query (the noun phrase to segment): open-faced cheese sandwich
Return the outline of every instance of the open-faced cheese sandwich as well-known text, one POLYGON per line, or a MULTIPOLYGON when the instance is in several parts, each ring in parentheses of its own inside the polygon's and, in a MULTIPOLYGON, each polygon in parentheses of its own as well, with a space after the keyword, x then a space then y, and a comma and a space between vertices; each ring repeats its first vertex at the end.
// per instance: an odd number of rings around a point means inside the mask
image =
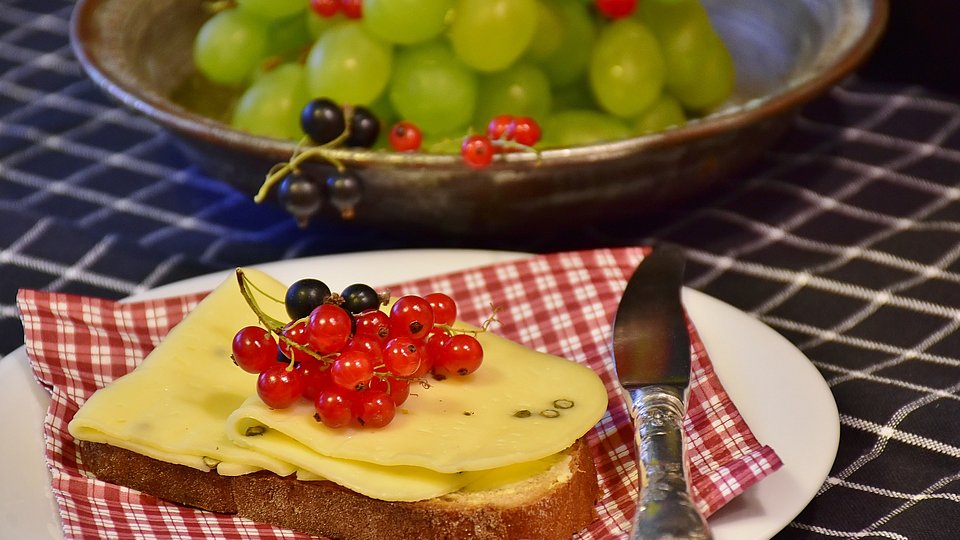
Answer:
MULTIPOLYGON (((95 393, 81 408, 69 425, 70 434, 77 440, 84 468, 97 479, 133 488, 170 501, 215 512, 228 513, 306 533, 343 539, 445 538, 536 539, 568 538, 594 520, 599 489, 593 458, 584 437, 606 411, 607 394, 601 379, 592 370, 564 359, 530 350, 487 331, 477 334, 484 351, 482 368, 465 377, 453 377, 414 388, 389 425, 375 429, 358 427, 330 428, 315 420, 313 404, 305 400, 283 409, 271 409, 257 396, 256 377, 231 363, 231 340, 240 328, 259 322, 241 294, 237 279, 231 277, 208 295, 134 371, 95 393)), ((286 286, 256 270, 244 271, 264 297, 283 298, 286 286)), ((285 317, 283 305, 267 302, 261 307, 279 320, 285 317)))

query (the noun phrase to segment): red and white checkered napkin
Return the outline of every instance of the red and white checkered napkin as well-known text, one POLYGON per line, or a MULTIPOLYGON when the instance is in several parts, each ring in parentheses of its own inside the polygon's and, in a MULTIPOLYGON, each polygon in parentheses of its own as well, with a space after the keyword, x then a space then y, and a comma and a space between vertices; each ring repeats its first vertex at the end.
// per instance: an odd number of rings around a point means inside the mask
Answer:
MULTIPOLYGON (((66 426, 80 405, 99 388, 132 369, 203 296, 199 294, 127 304, 89 298, 24 290, 17 296, 30 358, 37 378, 52 394, 52 403, 44 425, 47 459, 67 538, 140 537, 171 537, 217 538, 236 537, 291 538, 299 535, 261 524, 169 504, 131 490, 85 478, 66 426)), ((610 350, 611 322, 627 279, 646 251, 642 248, 622 248, 544 255, 393 285, 383 284, 395 294, 447 291, 459 302, 461 319, 478 324, 489 316, 492 305, 502 307, 494 331, 533 348, 562 356, 592 367, 606 384, 610 398, 608 413, 587 436, 597 463, 603 493, 597 509, 601 518, 580 534, 581 539, 596 539, 623 536, 634 510, 637 484, 633 430, 627 408, 615 382, 610 350)), ((740 493, 782 465, 775 452, 757 441, 722 387, 695 331, 691 326, 694 353, 690 408, 685 427, 689 437, 693 494, 702 511, 710 515, 740 493)))

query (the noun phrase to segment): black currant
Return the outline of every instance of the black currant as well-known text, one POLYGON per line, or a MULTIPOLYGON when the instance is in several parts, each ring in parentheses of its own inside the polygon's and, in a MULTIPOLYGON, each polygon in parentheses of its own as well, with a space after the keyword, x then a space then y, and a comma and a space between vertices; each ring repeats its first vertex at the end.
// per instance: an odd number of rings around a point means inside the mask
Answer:
POLYGON ((357 314, 373 309, 377 309, 380 304, 380 298, 375 289, 368 285, 357 283, 347 287, 341 292, 344 302, 341 306, 350 313, 357 314))
POLYGON ((352 217, 354 212, 354 207, 361 201, 363 189, 361 180, 356 174, 350 171, 344 171, 342 172, 336 172, 327 178, 326 185, 329 199, 331 204, 338 209, 343 217, 348 218, 352 217))
POLYGON ((310 217, 318 212, 323 203, 323 190, 321 185, 299 174, 291 173, 282 180, 278 189, 278 198, 280 203, 297 221, 301 226, 306 224, 310 217))
POLYGON ((376 116, 368 109, 362 106, 356 106, 353 110, 350 121, 350 134, 345 144, 349 147, 356 147, 369 148, 373 146, 379 136, 380 128, 380 123, 376 116))
POLYGON ((284 301, 287 313, 293 321, 307 316, 318 306, 323 303, 324 299, 331 294, 329 287, 321 281, 311 278, 305 278, 297 281, 290 285, 287 290, 284 301))
POLYGON ((327 98, 317 98, 307 103, 302 110, 300 120, 302 129, 316 144, 324 144, 333 140, 344 132, 346 127, 343 110, 338 104, 327 98))

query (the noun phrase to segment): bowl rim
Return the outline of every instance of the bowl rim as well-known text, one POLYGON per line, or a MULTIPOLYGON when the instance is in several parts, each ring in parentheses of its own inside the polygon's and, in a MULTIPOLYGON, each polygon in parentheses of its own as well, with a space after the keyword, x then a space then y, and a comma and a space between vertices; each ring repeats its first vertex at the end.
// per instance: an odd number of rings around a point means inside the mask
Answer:
MULTIPOLYGON (((884 32, 889 18, 889 0, 842 0, 852 5, 866 3, 868 16, 863 31, 832 62, 819 69, 814 75, 787 86, 781 91, 688 122, 681 126, 656 133, 581 146, 545 149, 535 153, 509 153, 494 162, 494 167, 526 165, 539 167, 553 166, 626 156, 637 152, 688 143, 733 129, 741 128, 758 120, 787 113, 816 98, 863 63, 876 46, 884 32)), ((97 86, 120 102, 164 127, 192 138, 215 139, 220 145, 246 153, 266 153, 284 159, 294 153, 297 143, 243 132, 221 122, 191 111, 156 93, 143 94, 124 81, 96 52, 89 39, 97 34, 91 20, 99 5, 122 0, 77 0, 69 25, 70 45, 84 69, 97 86)), ((406 153, 360 149, 332 148, 329 155, 343 163, 358 166, 394 166, 448 169, 452 167, 467 168, 459 155, 420 152, 406 153)))

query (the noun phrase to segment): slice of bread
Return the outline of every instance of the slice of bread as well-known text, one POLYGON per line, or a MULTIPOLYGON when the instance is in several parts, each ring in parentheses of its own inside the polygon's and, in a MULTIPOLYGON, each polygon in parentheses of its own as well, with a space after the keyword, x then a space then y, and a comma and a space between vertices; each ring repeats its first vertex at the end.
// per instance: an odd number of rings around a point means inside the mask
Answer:
POLYGON ((600 495, 594 461, 587 444, 581 438, 564 452, 564 457, 544 472, 494 489, 456 492, 442 497, 416 502, 388 502, 367 497, 328 481, 303 481, 266 472, 230 477, 163 462, 112 445, 79 441, 82 463, 91 475, 103 481, 132 488, 172 502, 220 513, 234 514, 256 521, 311 534, 345 540, 393 540, 399 538, 440 539, 541 540, 568 539, 596 519, 595 505, 600 495))

